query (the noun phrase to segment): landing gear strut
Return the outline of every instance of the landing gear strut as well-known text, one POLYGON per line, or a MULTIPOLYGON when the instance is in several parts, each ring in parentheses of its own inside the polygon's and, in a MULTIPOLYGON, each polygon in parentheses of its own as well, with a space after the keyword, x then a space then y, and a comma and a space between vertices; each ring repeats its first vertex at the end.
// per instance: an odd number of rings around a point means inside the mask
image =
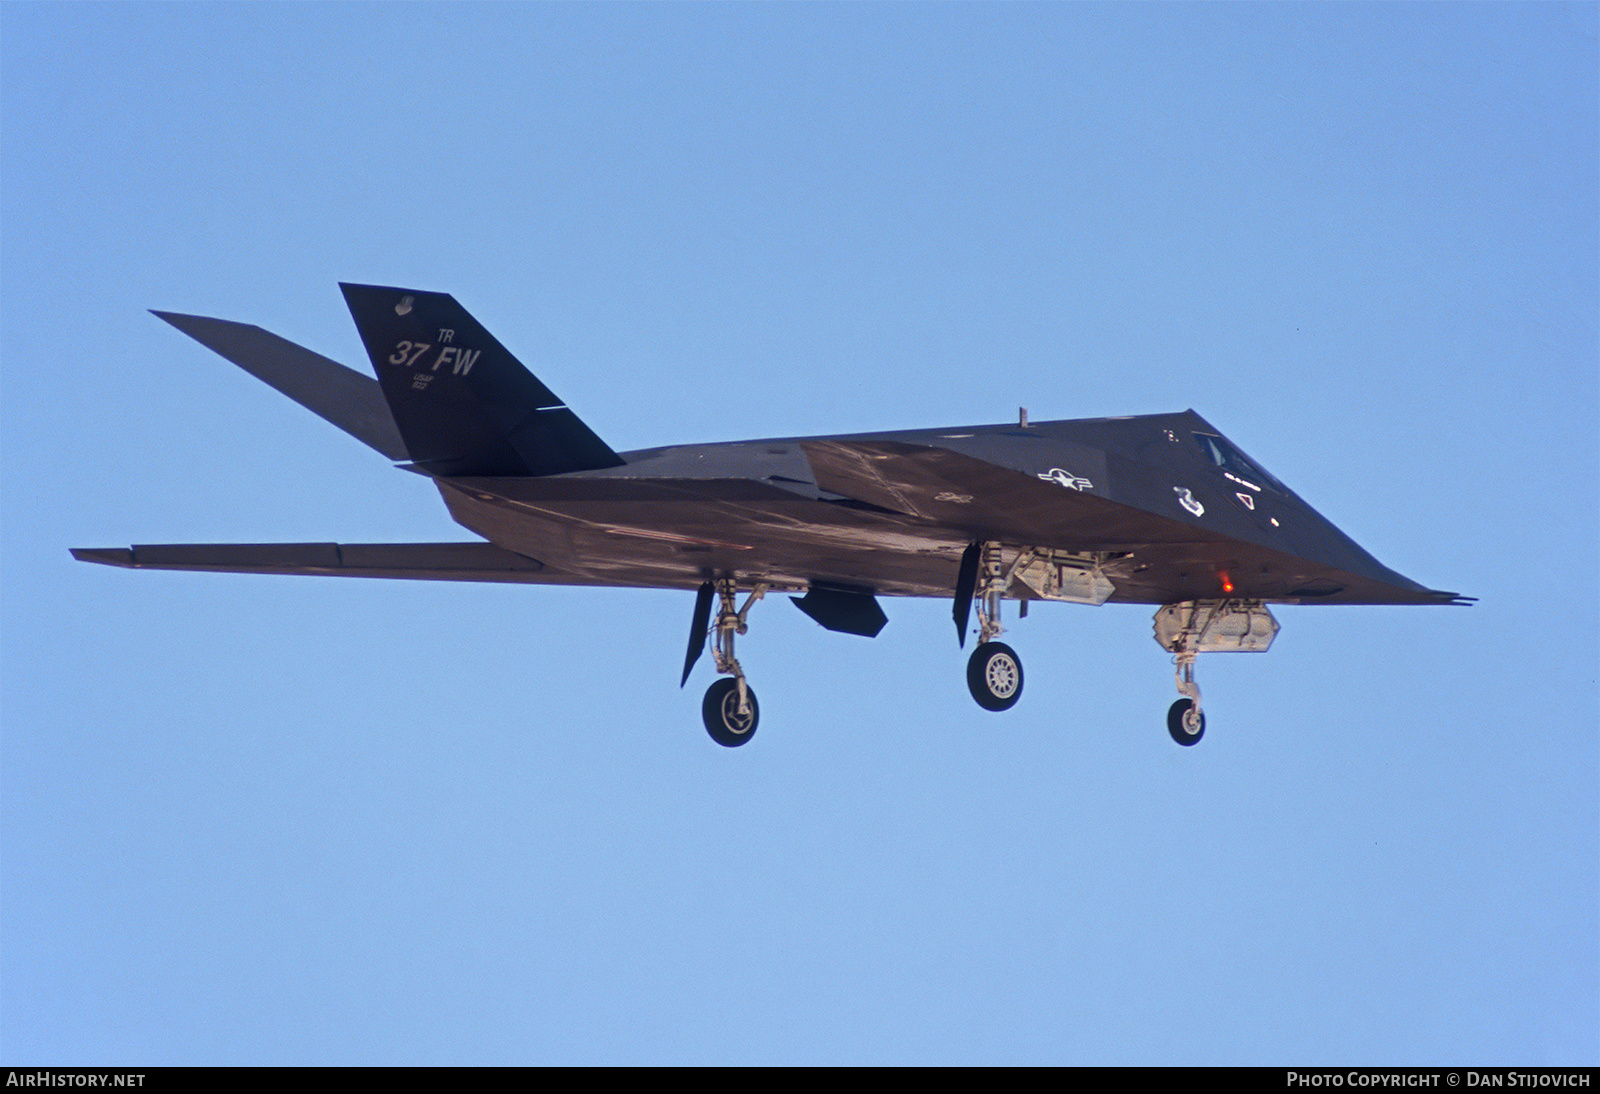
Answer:
POLYGON ((713 627, 713 659, 718 673, 731 675, 732 679, 719 679, 709 687, 702 704, 702 713, 705 726, 712 739, 725 747, 737 747, 748 742, 758 727, 759 707, 755 696, 734 653, 735 636, 748 633, 747 617, 753 604, 763 598, 768 586, 760 583, 755 585, 741 608, 736 609, 737 583, 735 577, 720 578, 714 583, 719 607, 713 627))
POLYGON ((1000 543, 990 541, 972 546, 963 562, 964 573, 958 583, 958 595, 969 579, 978 599, 980 642, 969 659, 967 681, 972 696, 982 709, 996 712, 1009 709, 1020 699, 1023 683, 1023 672, 1019 657, 1008 645, 993 640, 1004 631, 1000 621, 1001 599, 1009 583, 1009 576, 1003 562, 1000 543))
POLYGON ((1184 697, 1174 702, 1169 709, 1167 721, 1169 733, 1178 744, 1187 747, 1198 743, 1203 735, 1205 727, 1205 717, 1201 707, 1200 689, 1194 678, 1194 667, 1198 651, 1187 646, 1175 655, 1175 681, 1178 692, 1184 697))

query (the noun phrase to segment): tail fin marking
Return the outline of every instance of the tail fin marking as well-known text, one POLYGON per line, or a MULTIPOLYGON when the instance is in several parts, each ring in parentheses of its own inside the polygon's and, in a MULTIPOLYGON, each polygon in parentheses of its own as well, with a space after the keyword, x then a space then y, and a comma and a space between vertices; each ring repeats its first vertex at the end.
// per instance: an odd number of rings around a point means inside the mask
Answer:
POLYGON ((625 462, 448 294, 344 283, 341 287, 403 441, 418 469, 445 476, 539 476, 619 466, 625 462))

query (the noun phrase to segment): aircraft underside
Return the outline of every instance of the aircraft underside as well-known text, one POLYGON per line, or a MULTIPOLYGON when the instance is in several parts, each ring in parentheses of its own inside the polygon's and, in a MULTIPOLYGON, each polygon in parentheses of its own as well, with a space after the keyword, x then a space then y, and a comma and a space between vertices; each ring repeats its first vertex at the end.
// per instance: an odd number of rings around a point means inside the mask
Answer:
MULTIPOLYGON (((874 637, 885 621, 876 595, 951 598, 962 645, 975 607, 978 643, 969 660, 966 680, 975 701, 987 711, 1007 711, 1020 699, 1023 683, 1021 659, 1011 647, 995 640, 1003 630, 1001 601, 1056 601, 1098 605, 1112 600, 1179 607, 1158 618, 1157 639, 1176 657, 1179 698, 1169 713, 1169 731, 1178 744, 1193 745, 1203 736, 1205 720, 1193 667, 1198 652, 1218 650, 1265 652, 1279 628, 1258 595, 1207 601, 1173 594, 1196 571, 1216 581, 1215 553, 1200 544, 1172 543, 1163 549, 1079 551, 972 540, 959 530, 743 484, 734 497, 694 498, 694 487, 727 487, 726 483, 625 482, 614 500, 554 498, 547 481, 440 482, 441 493, 456 520, 510 551, 538 559, 553 570, 598 585, 696 588, 697 598, 683 675, 685 683, 709 639, 718 680, 708 689, 701 711, 708 731, 716 742, 733 748, 750 740, 759 721, 759 706, 735 653, 736 636, 747 634, 752 607, 769 593, 806 593, 796 604, 828 629, 874 637)), ((1256 564, 1275 592, 1305 585, 1307 578, 1267 562, 1256 564)))

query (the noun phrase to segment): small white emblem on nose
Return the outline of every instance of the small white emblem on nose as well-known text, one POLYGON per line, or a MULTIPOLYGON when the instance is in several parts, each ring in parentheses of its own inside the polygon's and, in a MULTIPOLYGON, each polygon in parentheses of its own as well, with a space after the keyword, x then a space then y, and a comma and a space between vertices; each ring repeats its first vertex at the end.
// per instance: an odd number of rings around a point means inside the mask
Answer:
POLYGON ((1192 496, 1190 489, 1176 486, 1173 488, 1178 497, 1179 503, 1186 510, 1197 517, 1204 515, 1204 506, 1192 496))

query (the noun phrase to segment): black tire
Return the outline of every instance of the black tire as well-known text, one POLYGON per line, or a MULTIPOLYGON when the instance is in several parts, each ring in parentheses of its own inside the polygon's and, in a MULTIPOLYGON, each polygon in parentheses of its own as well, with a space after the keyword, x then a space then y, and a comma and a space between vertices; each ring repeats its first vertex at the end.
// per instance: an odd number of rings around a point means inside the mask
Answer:
POLYGON ((971 694, 981 708, 991 711, 1004 711, 1015 705, 1020 697, 1023 686, 1023 673, 1020 659, 1010 647, 1002 643, 989 642, 978 645, 970 658, 967 671, 967 680, 971 694))
POLYGON ((1186 697, 1173 703, 1169 710, 1167 720, 1169 733, 1175 742, 1186 747, 1195 746, 1202 738, 1205 731, 1205 715, 1203 711, 1194 712, 1194 702, 1186 697))
POLYGON ((746 685, 749 713, 747 718, 741 719, 738 713, 738 681, 732 678, 723 678, 715 681, 706 692, 702 706, 703 720, 708 733, 716 743, 725 747, 737 747, 745 744, 754 736, 759 720, 759 708, 754 691, 746 685))

